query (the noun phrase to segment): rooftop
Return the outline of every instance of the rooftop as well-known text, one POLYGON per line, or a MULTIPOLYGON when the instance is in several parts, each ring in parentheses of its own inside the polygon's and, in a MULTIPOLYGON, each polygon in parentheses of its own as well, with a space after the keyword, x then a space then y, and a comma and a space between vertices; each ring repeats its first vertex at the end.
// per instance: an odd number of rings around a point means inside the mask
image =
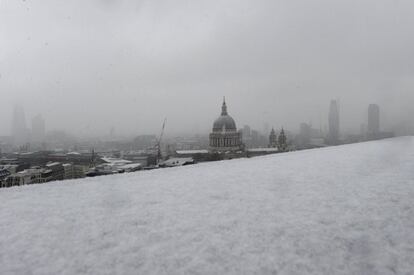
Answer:
POLYGON ((179 154, 208 154, 209 152, 209 151, 204 149, 201 149, 197 150, 177 150, 176 153, 179 154))

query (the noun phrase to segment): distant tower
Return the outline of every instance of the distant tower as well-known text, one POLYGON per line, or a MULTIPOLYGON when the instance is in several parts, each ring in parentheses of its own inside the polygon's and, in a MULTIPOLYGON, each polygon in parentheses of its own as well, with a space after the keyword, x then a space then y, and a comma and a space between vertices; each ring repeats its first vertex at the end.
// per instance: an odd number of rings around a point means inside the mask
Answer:
POLYGON ((374 104, 370 104, 368 108, 368 125, 367 130, 368 138, 377 138, 380 131, 380 109, 378 105, 374 104))
POLYGON ((329 135, 328 139, 330 144, 335 145, 339 143, 340 120, 339 113, 339 108, 338 104, 336 100, 332 100, 330 105, 329 118, 329 135))
POLYGON ((46 134, 45 119, 44 121, 43 117, 39 114, 32 119, 32 141, 35 143, 40 143, 44 142, 46 134))
POLYGON ((269 131, 269 124, 268 123, 264 123, 263 128, 264 132, 263 130, 263 133, 268 133, 269 131))
POLYGON ((115 136, 115 127, 112 126, 110 130, 110 133, 109 134, 111 138, 114 138, 115 136))
POLYGON ((287 146, 288 148, 287 142, 287 138, 285 134, 284 129, 282 128, 278 138, 278 150, 283 152, 287 151, 287 146))
POLYGON ((244 125, 242 132, 243 130, 243 138, 246 137, 250 137, 251 135, 251 130, 250 126, 246 125, 244 125))
POLYGON ((18 146, 25 145, 28 141, 29 132, 26 125, 26 122, 24 110, 22 106, 15 106, 14 109, 12 124, 12 135, 14 140, 14 144, 18 146))
POLYGON ((251 126, 245 125, 244 126, 241 130, 242 134, 242 142, 243 142, 245 146, 251 146, 252 144, 252 131, 250 127, 251 126))
POLYGON ((301 123, 300 126, 300 141, 301 145, 305 146, 309 144, 311 140, 312 130, 310 124, 305 123, 301 123))
POLYGON ((275 131, 273 127, 272 129, 269 136, 269 147, 272 148, 276 148, 277 146, 277 136, 275 131))

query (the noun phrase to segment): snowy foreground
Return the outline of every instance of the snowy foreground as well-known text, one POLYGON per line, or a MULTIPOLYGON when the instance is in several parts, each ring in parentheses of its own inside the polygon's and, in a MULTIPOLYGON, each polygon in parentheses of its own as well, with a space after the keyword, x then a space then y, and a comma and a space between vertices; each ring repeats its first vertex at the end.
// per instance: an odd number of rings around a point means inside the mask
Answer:
POLYGON ((414 137, 406 137, 387 140, 229 161, 103 177, 5 189, 0 190, 0 274, 414 274, 414 137))

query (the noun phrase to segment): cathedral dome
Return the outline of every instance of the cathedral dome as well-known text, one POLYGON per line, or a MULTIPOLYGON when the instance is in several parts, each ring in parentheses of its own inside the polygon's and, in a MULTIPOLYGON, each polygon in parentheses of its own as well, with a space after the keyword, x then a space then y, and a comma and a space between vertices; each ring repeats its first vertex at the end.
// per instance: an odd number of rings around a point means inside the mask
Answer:
POLYGON ((214 121, 213 128, 213 132, 229 131, 237 131, 236 124, 234 120, 227 112, 227 107, 225 101, 223 103, 221 116, 214 121))
POLYGON ((232 130, 237 130, 236 125, 234 120, 231 116, 227 115, 223 115, 216 119, 213 125, 213 131, 222 131, 223 129, 227 131, 232 130))
POLYGON ((223 102, 221 116, 214 121, 212 134, 210 132, 209 139, 209 148, 210 152, 224 152, 222 153, 231 152, 237 152, 243 150, 242 137, 241 132, 237 132, 236 124, 234 120, 227 112, 227 107, 224 99, 223 102))

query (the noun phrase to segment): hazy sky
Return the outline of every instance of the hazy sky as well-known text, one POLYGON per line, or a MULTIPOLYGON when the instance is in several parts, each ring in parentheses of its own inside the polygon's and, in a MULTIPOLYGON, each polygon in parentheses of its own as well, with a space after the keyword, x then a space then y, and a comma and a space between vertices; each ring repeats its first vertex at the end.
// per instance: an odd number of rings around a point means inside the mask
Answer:
POLYGON ((0 135, 10 134, 13 105, 17 103, 25 107, 28 124, 34 115, 41 113, 46 119, 48 129, 64 129, 76 134, 106 134, 113 125, 119 134, 141 134, 158 132, 164 117, 168 118, 167 133, 204 133, 209 131, 215 118, 219 115, 222 97, 226 96, 230 113, 240 128, 246 123, 262 131, 264 124, 296 130, 300 122, 313 122, 314 126, 326 125, 330 99, 341 100, 341 120, 343 127, 357 129, 366 118, 368 103, 379 103, 385 126, 393 124, 413 125, 414 85, 414 0, 268 0, 191 1, 63 0, 0 0, 0 135))

